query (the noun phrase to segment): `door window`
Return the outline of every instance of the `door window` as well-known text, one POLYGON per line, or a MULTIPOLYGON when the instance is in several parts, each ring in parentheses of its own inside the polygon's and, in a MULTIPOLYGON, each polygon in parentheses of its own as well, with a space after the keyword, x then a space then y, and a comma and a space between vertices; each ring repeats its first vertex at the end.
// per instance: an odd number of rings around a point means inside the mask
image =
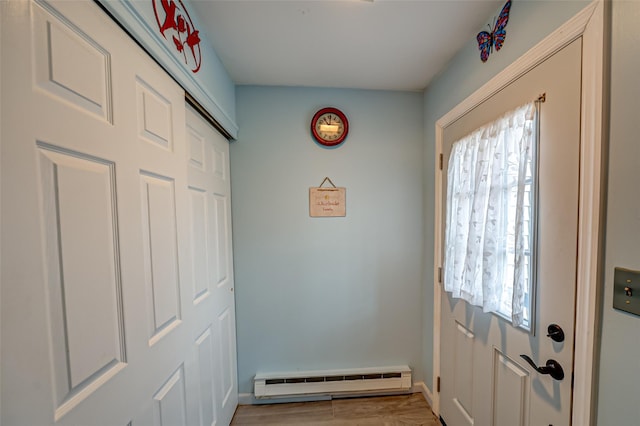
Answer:
POLYGON ((530 329, 531 317, 531 298, 535 266, 535 183, 537 132, 537 105, 533 102, 507 113, 498 119, 476 130, 453 144, 448 166, 444 280, 445 290, 451 292, 453 297, 461 298, 476 306, 481 306, 485 312, 494 312, 511 320, 513 325, 530 329))

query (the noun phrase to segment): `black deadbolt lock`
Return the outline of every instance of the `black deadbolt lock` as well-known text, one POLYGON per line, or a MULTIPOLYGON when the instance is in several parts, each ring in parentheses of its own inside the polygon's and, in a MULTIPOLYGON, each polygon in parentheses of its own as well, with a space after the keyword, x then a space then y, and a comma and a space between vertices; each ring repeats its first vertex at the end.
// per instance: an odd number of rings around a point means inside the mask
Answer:
POLYGON ((549 337, 556 342, 563 342, 565 338, 565 335, 562 329, 559 325, 555 324, 552 324, 548 326, 548 332, 547 337, 549 337))

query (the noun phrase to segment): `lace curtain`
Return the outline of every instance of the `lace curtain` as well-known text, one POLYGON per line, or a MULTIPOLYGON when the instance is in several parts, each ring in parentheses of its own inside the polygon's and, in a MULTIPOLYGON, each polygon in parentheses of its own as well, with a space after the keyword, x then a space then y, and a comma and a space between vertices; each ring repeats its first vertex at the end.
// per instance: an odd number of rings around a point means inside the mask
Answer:
POLYGON ((497 120, 480 128, 453 144, 448 166, 447 202, 445 238, 444 288, 456 298, 461 298, 476 306, 481 306, 484 312, 499 312, 510 316, 514 326, 522 325, 526 315, 525 296, 528 290, 531 230, 532 159, 536 134, 537 109, 533 102, 504 115, 497 120))

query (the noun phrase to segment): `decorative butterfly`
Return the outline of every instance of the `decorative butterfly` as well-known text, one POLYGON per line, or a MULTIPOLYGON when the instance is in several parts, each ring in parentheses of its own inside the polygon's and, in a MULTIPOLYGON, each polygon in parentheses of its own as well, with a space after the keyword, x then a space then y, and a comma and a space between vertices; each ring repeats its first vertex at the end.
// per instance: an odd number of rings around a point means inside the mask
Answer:
POLYGON ((491 33, 482 30, 477 36, 478 45, 482 62, 486 62, 494 45, 496 51, 500 50, 505 40, 506 34, 505 28, 508 22, 511 4, 511 0, 508 0, 505 5, 504 5, 491 33))

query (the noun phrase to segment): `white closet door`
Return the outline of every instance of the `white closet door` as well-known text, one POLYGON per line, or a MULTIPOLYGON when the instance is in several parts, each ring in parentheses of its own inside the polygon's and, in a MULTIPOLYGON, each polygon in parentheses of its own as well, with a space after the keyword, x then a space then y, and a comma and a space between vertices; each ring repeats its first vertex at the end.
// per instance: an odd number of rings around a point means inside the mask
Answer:
MULTIPOLYGON (((211 392, 215 403, 214 415, 218 416, 219 424, 228 424, 231 420, 238 402, 237 383, 235 319, 235 307, 231 234, 229 147, 227 140, 207 123, 193 108, 187 107, 187 143, 189 171, 189 191, 191 214, 191 236, 193 255, 192 260, 193 286, 190 298, 195 308, 202 338, 212 340, 212 353, 214 361, 211 370, 213 385, 211 392)), ((210 367, 200 367, 205 370, 210 367)))
MULTIPOLYGON (((2 84, 1 121, 2 243, 1 286, 2 343, 1 424, 14 425, 72 424, 77 425, 214 425, 214 415, 199 408, 199 401, 215 395, 213 383, 234 383, 223 389, 228 412, 236 408, 235 355, 219 354, 221 336, 235 344, 233 310, 214 313, 226 328, 211 319, 207 328, 193 291, 197 282, 192 260, 192 211, 188 177, 184 92, 92 2, 1 2, 2 84)), ((229 233, 213 253, 228 263, 214 273, 228 277, 209 286, 211 295, 231 281, 229 233)), ((228 215, 228 192, 216 191, 227 203, 210 211, 228 215)))

